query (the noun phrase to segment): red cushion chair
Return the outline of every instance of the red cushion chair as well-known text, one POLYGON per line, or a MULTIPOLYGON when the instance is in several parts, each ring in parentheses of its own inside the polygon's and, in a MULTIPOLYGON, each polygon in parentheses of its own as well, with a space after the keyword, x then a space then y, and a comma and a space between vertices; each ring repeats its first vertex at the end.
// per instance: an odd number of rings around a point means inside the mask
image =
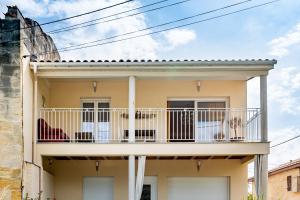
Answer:
POLYGON ((69 142, 69 137, 64 133, 62 129, 58 128, 51 128, 44 119, 40 118, 39 120, 38 118, 38 126, 37 124, 38 130, 38 142, 69 142))

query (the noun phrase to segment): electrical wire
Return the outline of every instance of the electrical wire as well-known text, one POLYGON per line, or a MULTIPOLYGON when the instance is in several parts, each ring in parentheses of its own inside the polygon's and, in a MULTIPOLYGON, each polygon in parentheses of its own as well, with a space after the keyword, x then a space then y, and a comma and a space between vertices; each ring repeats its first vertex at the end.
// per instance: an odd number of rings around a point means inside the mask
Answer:
POLYGON ((116 16, 122 14, 137 10, 152 6, 158 4, 168 1, 170 0, 161 0, 163 1, 159 1, 142 6, 128 10, 113 14, 91 20, 87 20, 87 21, 71 25, 72 26, 69 26, 61 28, 48 31, 47 33, 51 34, 59 31, 62 30, 71 28, 85 24, 97 21, 108 18, 116 16))
MULTIPOLYGON (((133 16, 141 14, 158 10, 169 7, 174 6, 179 4, 184 3, 192 0, 186 0, 177 2, 163 6, 155 8, 140 12, 124 16, 108 20, 95 23, 89 24, 82 26, 78 26, 80 25, 88 23, 95 21, 99 21, 100 19, 104 19, 110 17, 115 16, 136 10, 147 7, 164 2, 168 1, 170 0, 162 0, 164 1, 159 1, 136 8, 121 12, 110 15, 92 20, 88 20, 88 21, 61 28, 46 32, 46 34, 55 34, 59 33, 73 30, 86 27, 92 26, 97 24, 109 22, 117 20, 124 18, 133 16)), ((19 40, 9 40, 5 41, 1 41, 0 43, 13 42, 19 42, 19 40)), ((43 32, 42 34, 36 35, 34 38, 44 37, 45 35, 43 32)), ((23 37, 25 38, 21 38, 21 40, 31 39, 32 38, 23 37)))
POLYGON ((119 17, 112 19, 104 21, 99 22, 86 25, 73 28, 61 30, 59 31, 53 32, 50 34, 55 34, 63 32, 68 31, 74 30, 79 28, 83 28, 95 25, 102 23, 110 22, 113 21, 125 18, 134 16, 149 12, 155 11, 161 9, 173 6, 184 3, 189 1, 191 0, 183 0, 185 1, 181 1, 164 6, 151 9, 145 11, 132 14, 121 17, 119 17))
POLYGON ((113 41, 92 45, 80 47, 68 49, 64 48, 63 49, 59 49, 52 51, 47 51, 39 54, 37 55, 42 55, 51 53, 59 51, 59 52, 63 52, 81 49, 104 45, 118 42, 127 40, 134 39, 140 37, 151 35, 167 31, 183 27, 189 26, 200 23, 208 21, 215 19, 221 18, 226 16, 231 15, 249 10, 267 5, 280 1, 281 0, 273 0, 275 1, 270 1, 265 3, 259 4, 249 7, 235 11, 212 17, 197 21, 169 28, 149 33, 131 37, 121 39, 113 41))
MULTIPOLYGON (((47 22, 40 24, 38 24, 31 26, 19 28, 22 29, 27 29, 39 26, 43 26, 64 21, 75 18, 90 14, 101 11, 118 6, 124 4, 134 1, 135 0, 128 0, 126 1, 125 1, 118 3, 105 7, 91 11, 76 15, 60 19, 47 22)), ((13 29, 9 30, 1 31, 0 33, 4 33, 14 31, 16 31, 16 29, 13 29)))
POLYGON ((226 9, 232 7, 252 1, 253 0, 245 0, 247 1, 242 1, 234 4, 230 4, 230 5, 219 8, 204 12, 194 15, 187 17, 182 18, 175 20, 174 20, 161 24, 145 28, 134 31, 129 32, 113 36, 101 39, 83 43, 69 46, 68 47, 60 48, 60 50, 68 49, 71 48, 79 46, 82 46, 99 42, 116 38, 123 36, 129 35, 152 29, 168 25, 183 21, 194 18, 211 13, 226 9))
POLYGON ((299 138, 300 138, 300 135, 298 135, 294 137, 287 140, 281 142, 270 147, 271 148, 273 148, 281 145, 296 139, 299 138))

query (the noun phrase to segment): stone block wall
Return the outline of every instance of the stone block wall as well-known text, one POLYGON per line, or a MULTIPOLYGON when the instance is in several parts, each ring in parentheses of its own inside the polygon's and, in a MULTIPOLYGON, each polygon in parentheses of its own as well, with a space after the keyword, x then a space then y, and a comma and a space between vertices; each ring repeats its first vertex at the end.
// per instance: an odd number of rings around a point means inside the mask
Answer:
POLYGON ((40 26, 34 21, 28 18, 24 18, 16 6, 13 7, 8 7, 8 11, 5 15, 5 19, 0 19, 0 200, 4 199, 5 200, 20 200, 22 197, 22 171, 24 160, 24 155, 23 134, 22 130, 23 126, 23 100, 22 91, 23 87, 22 76, 23 76, 22 71, 24 64, 23 52, 36 55, 38 59, 51 60, 60 60, 59 52, 56 52, 56 47, 51 38, 51 37, 44 33, 40 26), (53 54, 40 54, 40 53, 54 50, 53 54), (39 37, 34 37, 37 35, 43 35, 39 37), (25 27, 32 27, 30 28, 24 28, 25 27), (24 38, 29 38, 25 40, 24 38))
POLYGON ((12 19, 10 20, 0 20, 0 35, 1 41, 5 41, 10 40, 15 42, 6 42, 0 44, 0 191, 2 188, 4 199, 21 199, 21 193, 22 161, 23 150, 22 145, 22 113, 21 90, 20 53, 20 44, 19 40, 20 36, 20 19, 12 19), (6 32, 6 30, 17 30, 15 31, 10 31, 6 32))

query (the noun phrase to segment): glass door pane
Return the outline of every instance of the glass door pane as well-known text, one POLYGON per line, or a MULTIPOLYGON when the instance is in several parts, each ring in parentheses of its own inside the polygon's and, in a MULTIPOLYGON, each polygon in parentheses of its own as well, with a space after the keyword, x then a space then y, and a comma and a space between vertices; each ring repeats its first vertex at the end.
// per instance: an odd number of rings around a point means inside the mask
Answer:
POLYGON ((169 134, 170 142, 192 142, 195 140, 194 129, 194 101, 168 101, 168 108, 170 108, 168 116, 169 124, 169 134))
POLYGON ((97 127, 97 133, 98 141, 103 142, 109 142, 109 139, 110 141, 112 134, 111 136, 110 119, 109 103, 107 102, 98 102, 98 106, 97 127))
POLYGON ((81 126, 82 132, 89 132, 93 133, 94 131, 94 117, 95 119, 94 112, 94 103, 92 102, 85 102, 83 103, 82 104, 83 109, 82 114, 82 122, 81 126))
POLYGON ((197 107, 198 111, 197 116, 197 141, 206 141, 217 140, 221 140, 225 138, 224 128, 225 108, 226 105, 225 102, 197 102, 197 107))

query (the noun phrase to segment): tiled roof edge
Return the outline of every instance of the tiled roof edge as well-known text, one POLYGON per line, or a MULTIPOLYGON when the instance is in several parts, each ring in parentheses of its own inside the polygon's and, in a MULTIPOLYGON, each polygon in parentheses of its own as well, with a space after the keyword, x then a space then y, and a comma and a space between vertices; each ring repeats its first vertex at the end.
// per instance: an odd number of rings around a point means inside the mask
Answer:
POLYGON ((79 62, 86 63, 90 62, 97 63, 152 63, 150 62, 158 63, 162 63, 169 62, 167 63, 175 62, 173 63, 184 62, 197 62, 210 63, 220 62, 224 63, 241 62, 271 62, 274 64, 278 63, 277 62, 277 60, 273 59, 243 59, 234 60, 236 59, 228 60, 229 59, 221 60, 176 60, 160 60, 142 59, 138 60, 136 59, 132 60, 128 59, 122 59, 118 60, 67 60, 60 60, 62 61, 57 60, 53 61, 49 60, 35 60, 32 62, 45 62, 52 63, 65 62, 63 63, 70 62, 68 63, 72 62, 81 63, 79 62))

